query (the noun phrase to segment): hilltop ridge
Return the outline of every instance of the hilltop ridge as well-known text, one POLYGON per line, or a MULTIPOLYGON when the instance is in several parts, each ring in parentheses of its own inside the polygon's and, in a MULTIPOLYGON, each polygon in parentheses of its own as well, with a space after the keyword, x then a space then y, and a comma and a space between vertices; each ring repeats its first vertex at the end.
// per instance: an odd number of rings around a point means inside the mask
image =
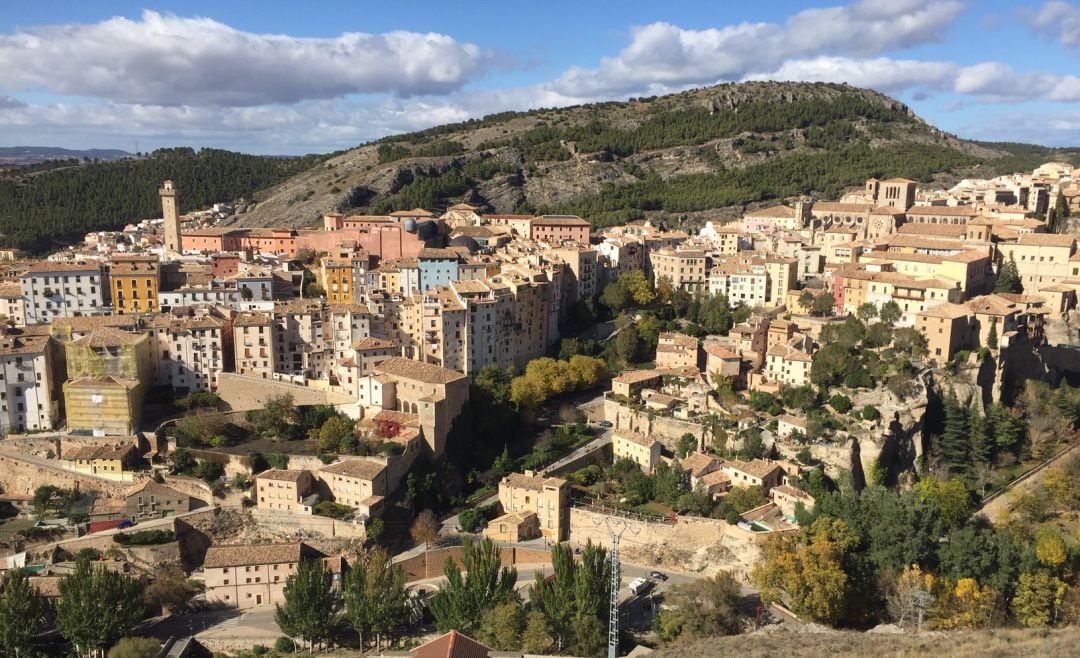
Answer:
POLYGON ((438 210, 458 202, 470 202, 488 212, 551 212, 579 214, 600 226, 652 215, 683 219, 707 211, 733 214, 749 204, 803 194, 829 199, 872 175, 897 175, 926 181, 978 171, 982 176, 1031 168, 1045 160, 1072 156, 1060 150, 1027 145, 994 145, 963 140, 936 129, 914 114, 906 105, 879 92, 836 83, 748 82, 719 85, 665 96, 500 114, 386 138, 335 154, 319 164, 255 195, 256 207, 236 218, 240 226, 309 226, 327 211, 381 213, 420 206, 438 210))

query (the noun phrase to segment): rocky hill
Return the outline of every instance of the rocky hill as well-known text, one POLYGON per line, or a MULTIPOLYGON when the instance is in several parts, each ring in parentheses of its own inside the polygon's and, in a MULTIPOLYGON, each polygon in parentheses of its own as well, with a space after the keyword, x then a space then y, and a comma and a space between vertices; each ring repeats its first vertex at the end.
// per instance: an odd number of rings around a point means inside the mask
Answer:
POLYGON ((656 214, 674 222, 735 214, 748 205, 802 194, 828 199, 871 176, 899 176, 944 183, 966 174, 986 175, 1029 169, 1048 159, 1073 159, 1078 153, 1020 144, 987 144, 960 140, 925 123, 905 105, 880 93, 839 84, 755 82, 722 85, 667 96, 497 115, 384 139, 333 155, 316 166, 256 195, 234 222, 247 226, 312 226, 326 210, 379 213, 419 206, 438 210, 463 200, 490 212, 560 212, 580 214, 599 226, 656 214))

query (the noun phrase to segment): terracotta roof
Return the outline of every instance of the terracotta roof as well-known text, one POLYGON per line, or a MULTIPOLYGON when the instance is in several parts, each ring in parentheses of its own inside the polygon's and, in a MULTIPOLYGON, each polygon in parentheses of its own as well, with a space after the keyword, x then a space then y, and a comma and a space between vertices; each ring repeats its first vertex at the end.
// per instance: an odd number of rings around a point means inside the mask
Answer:
POLYGON ((960 216, 973 217, 979 213, 974 206, 967 205, 963 206, 914 206, 906 210, 906 215, 925 216, 960 216))
POLYGON ((130 488, 125 493, 126 498, 145 491, 153 493, 167 495, 169 496, 174 495, 180 498, 189 498, 189 495, 171 488, 166 485, 158 483, 149 478, 142 481, 130 488))
POLYGON ((21 297, 22 293, 21 286, 18 282, 10 283, 0 284, 0 298, 14 298, 21 297))
POLYGON ((517 488, 528 489, 534 491, 542 491, 547 487, 561 488, 565 485, 567 481, 561 478, 544 476, 536 474, 524 473, 511 473, 504 477, 502 482, 512 487, 517 488))
POLYGON ((728 348, 714 343, 705 346, 704 351, 708 354, 717 358, 726 360, 733 359, 740 359, 739 355, 728 348))
POLYGON ((377 371, 399 377, 437 384, 446 384, 465 379, 465 375, 459 372, 438 366, 400 357, 391 357, 382 361, 375 367, 377 371))
POLYGON ((267 564, 298 563, 304 554, 304 544, 300 542, 289 543, 260 545, 235 545, 213 546, 207 549, 203 564, 203 568, 217 568, 267 564))
POLYGON ((771 491, 810 501, 814 500, 811 494, 786 484, 784 485, 780 485, 771 489, 771 491))
POLYGON ((22 276, 43 273, 72 273, 81 272, 100 273, 101 267, 100 263, 64 263, 45 261, 39 261, 28 266, 26 270, 22 276))
POLYGON ((412 658, 487 658, 492 650, 484 645, 469 637, 451 629, 451 631, 412 650, 412 658))
POLYGON ((625 429, 615 430, 613 436, 619 439, 623 439, 633 443, 647 447, 650 447, 659 442, 656 439, 646 436, 634 431, 625 429))
POLYGON ((73 344, 95 348, 103 348, 133 345, 139 342, 143 339, 143 335, 124 331, 111 327, 101 327, 92 330, 84 336, 73 341, 73 344))
POLYGON ((7 335, 0 338, 0 355, 17 355, 40 354, 44 353, 50 337, 46 335, 7 335))
POLYGON ((352 347, 357 351, 380 349, 393 348, 397 344, 393 341, 375 337, 367 337, 353 343, 352 347))
POLYGON ((1007 300, 995 295, 984 295, 973 299, 967 302, 967 306, 975 313, 987 315, 1005 316, 1010 314, 1019 310, 1015 305, 1007 300))
POLYGON ((776 470, 781 469, 778 465, 770 461, 759 459, 755 459, 748 462, 737 459, 725 462, 724 466, 759 478, 763 478, 776 470))
POLYGON ((291 482, 298 482, 301 477, 309 471, 294 469, 269 469, 256 475, 256 479, 291 482))
POLYGON ((873 204, 861 203, 845 203, 823 202, 817 202, 812 205, 812 212, 827 212, 850 213, 868 213, 874 209, 873 204))
POLYGON ((693 477, 699 477, 718 468, 721 462, 716 457, 699 452, 695 452, 688 455, 680 461, 680 466, 693 477))
POLYGON ((655 370, 634 370, 620 374, 612 379, 613 382, 633 384, 647 381, 661 377, 660 373, 655 370))
POLYGON ((532 225, 574 226, 590 226, 589 222, 577 216, 565 215, 545 215, 533 218, 532 225))
POLYGON ((934 236, 957 238, 963 238, 969 229, 965 225, 943 224, 915 223, 907 223, 898 228, 898 234, 905 235, 934 236))
POLYGON ((86 460, 109 459, 123 459, 127 457, 137 449, 133 444, 118 444, 109 446, 81 446, 70 449, 63 452, 62 457, 65 460, 86 460))
POLYGON ((1027 233, 1019 236, 1017 244, 1021 246, 1040 246, 1063 247, 1072 247, 1076 241, 1072 236, 1067 235, 1048 233, 1027 233))
POLYGON ((699 480, 706 488, 731 482, 731 478, 721 470, 715 470, 698 477, 699 480))
POLYGON ((358 458, 360 459, 347 459, 343 461, 332 464, 321 469, 319 473, 327 473, 357 478, 364 480, 373 480, 385 471, 385 465, 380 462, 368 459, 358 458))
POLYGON ((795 209, 791 207, 783 205, 777 205, 758 209, 750 212, 744 213, 743 217, 781 218, 795 218, 795 209))

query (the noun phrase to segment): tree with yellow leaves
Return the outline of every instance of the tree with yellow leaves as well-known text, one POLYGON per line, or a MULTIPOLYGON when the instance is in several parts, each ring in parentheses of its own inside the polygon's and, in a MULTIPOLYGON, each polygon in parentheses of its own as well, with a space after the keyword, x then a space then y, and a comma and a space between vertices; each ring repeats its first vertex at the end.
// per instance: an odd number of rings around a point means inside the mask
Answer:
POLYGON ((859 535, 844 521, 829 517, 821 517, 807 528, 803 528, 797 536, 775 538, 763 548, 764 560, 757 565, 752 573, 752 580, 760 589, 763 603, 783 601, 797 614, 816 621, 834 625, 843 618, 848 610, 852 585, 844 568, 846 555, 859 543, 859 535))
POLYGON ((1000 595, 992 586, 980 586, 976 580, 971 578, 961 578, 954 583, 948 579, 938 579, 935 594, 937 605, 935 609, 936 627, 944 629, 973 629, 986 627, 994 617, 1000 601, 1000 595))
POLYGON ((886 599, 888 612, 901 628, 913 618, 917 617, 919 609, 927 610, 930 606, 934 582, 934 576, 928 572, 924 573, 918 565, 913 565, 905 568, 890 586, 886 599))
POLYGON ((1058 573, 1068 559, 1068 548, 1063 538, 1051 528, 1041 528, 1036 534, 1035 553, 1040 563, 1058 573))

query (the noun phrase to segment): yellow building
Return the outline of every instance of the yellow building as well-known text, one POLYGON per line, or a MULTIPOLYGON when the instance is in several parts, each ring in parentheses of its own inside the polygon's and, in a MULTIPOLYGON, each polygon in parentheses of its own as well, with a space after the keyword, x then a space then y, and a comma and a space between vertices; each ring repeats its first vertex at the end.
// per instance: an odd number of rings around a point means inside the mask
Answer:
POLYGON ((352 263, 345 259, 324 258, 320 264, 321 282, 325 290, 328 302, 332 304, 350 304, 354 302, 354 288, 352 263))
POLYGON ((151 356, 148 336, 105 327, 96 329, 81 337, 65 344, 65 355, 69 380, 63 386, 68 429, 92 432, 95 436, 114 435, 132 435, 138 430, 144 396, 151 377, 151 356))
POLYGON ((109 284, 114 313, 119 314, 153 313, 158 311, 158 298, 160 278, 159 262, 156 255, 134 255, 112 257, 109 284))
POLYGON ((138 451, 134 442, 103 446, 82 446, 73 448, 64 452, 62 456, 66 467, 74 471, 117 480, 130 480, 134 477, 132 468, 139 460, 138 451))

